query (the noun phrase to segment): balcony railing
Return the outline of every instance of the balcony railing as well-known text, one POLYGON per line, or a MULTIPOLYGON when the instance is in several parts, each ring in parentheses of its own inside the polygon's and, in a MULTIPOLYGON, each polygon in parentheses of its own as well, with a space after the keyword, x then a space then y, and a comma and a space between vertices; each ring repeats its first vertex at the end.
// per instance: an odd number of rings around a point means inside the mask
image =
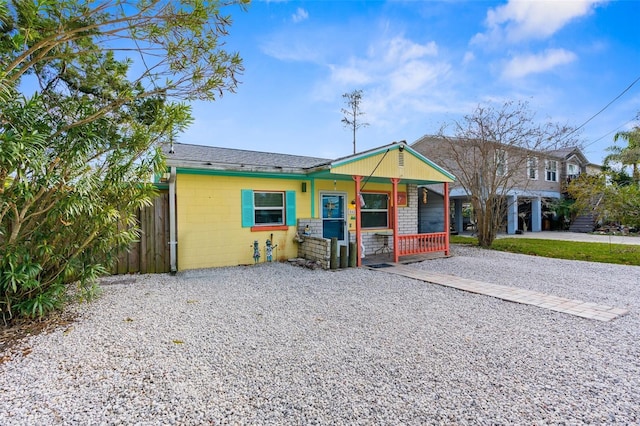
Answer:
POLYGON ((403 235, 398 235, 399 256, 435 252, 446 251, 446 241, 447 235, 444 231, 440 233, 417 234, 403 235))
POLYGON ((578 174, 568 174, 565 179, 566 183, 567 184, 572 183, 570 182, 576 179, 580 176, 580 173, 576 173, 578 174))

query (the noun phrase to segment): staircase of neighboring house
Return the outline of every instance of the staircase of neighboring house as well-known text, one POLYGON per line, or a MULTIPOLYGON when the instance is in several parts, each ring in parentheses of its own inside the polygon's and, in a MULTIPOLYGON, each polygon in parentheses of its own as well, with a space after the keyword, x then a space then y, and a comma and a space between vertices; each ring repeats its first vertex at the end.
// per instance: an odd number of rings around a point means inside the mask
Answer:
POLYGON ((593 197, 591 200, 592 211, 588 208, 584 210, 582 214, 577 215, 570 225, 569 230, 571 232, 585 233, 594 232, 596 225, 596 218, 593 212, 598 207, 602 200, 603 196, 601 194, 593 197))
POLYGON ((596 220, 593 214, 589 213, 586 214, 578 215, 573 221, 570 225, 569 230, 570 232, 574 232, 583 233, 593 232, 595 228, 596 220))

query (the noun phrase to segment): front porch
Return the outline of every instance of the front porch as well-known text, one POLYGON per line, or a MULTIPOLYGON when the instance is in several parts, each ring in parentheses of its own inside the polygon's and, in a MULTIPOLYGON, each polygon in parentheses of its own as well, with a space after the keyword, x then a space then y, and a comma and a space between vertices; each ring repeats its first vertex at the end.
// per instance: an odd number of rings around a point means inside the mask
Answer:
MULTIPOLYGON (((449 206, 448 199, 449 183, 453 181, 453 177, 425 158, 413 157, 416 161, 411 174, 406 173, 405 167, 406 161, 404 156, 406 148, 402 144, 388 161, 392 164, 385 168, 387 175, 381 174, 375 177, 379 179, 386 180, 391 184, 391 222, 392 228, 388 233, 385 245, 393 256, 393 262, 397 264, 402 256, 441 252, 445 255, 449 255, 449 206), (441 213, 443 227, 442 232, 436 232, 423 234, 409 233, 403 234, 400 230, 398 184, 402 181, 408 181, 417 185, 424 185, 443 184, 444 203, 441 213), (394 170, 392 165, 395 159, 400 166, 394 170), (392 239, 392 246, 387 242, 392 239)), ((350 174, 355 184, 356 199, 360 198, 364 186, 370 177, 376 175, 377 165, 368 177, 362 172, 361 164, 350 162, 346 164, 336 164, 335 173, 350 174)), ((357 262, 358 266, 362 265, 361 247, 363 227, 361 217, 363 205, 356 203, 356 246, 358 251, 357 262)), ((376 152, 378 166, 392 150, 388 149, 383 154, 376 152)), ((416 228, 418 207, 417 203, 412 207, 416 214, 416 228)), ((412 154, 417 154, 408 150, 412 154)))
POLYGON ((354 208, 355 230, 354 236, 357 253, 357 265, 361 266, 364 258, 372 253, 365 245, 370 243, 372 239, 383 240, 383 244, 374 250, 373 254, 388 254, 396 263, 400 261, 400 257, 433 253, 449 254, 449 185, 455 178, 449 173, 401 142, 333 161, 328 170, 318 174, 318 177, 341 178, 349 177, 353 180, 355 197, 351 204, 354 208), (371 208, 365 200, 367 194, 365 188, 371 182, 389 185, 390 189, 386 203, 374 208, 376 214, 383 214, 387 210, 389 217, 388 226, 381 229, 377 223, 363 219, 365 214, 371 215, 371 208), (419 208, 423 205, 433 205, 438 226, 427 233, 419 233, 418 224, 419 208), (428 197, 425 186, 436 185, 441 188, 443 204, 434 204, 432 197, 428 197), (407 185, 408 190, 401 202, 399 195, 399 187, 401 183, 407 185), (418 196, 419 187, 422 195, 418 196), (401 219, 400 214, 401 209, 403 214, 401 219))
MULTIPOLYGON (((393 230, 379 230, 377 231, 361 232, 361 245, 360 250, 356 250, 356 232, 348 232, 350 243, 343 252, 338 245, 338 264, 349 263, 339 258, 344 254, 347 258, 364 255, 360 260, 359 266, 393 262, 407 264, 435 258, 448 256, 449 250, 449 236, 444 232, 413 234, 402 234, 398 236, 397 245, 394 245, 393 230), (396 259, 395 247, 398 247, 396 259), (354 253, 349 252, 354 249, 354 253)), ((299 246, 299 257, 309 260, 317 261, 326 269, 330 269, 330 259, 332 254, 331 239, 322 237, 322 220, 317 218, 307 218, 298 220, 298 235, 296 242, 299 246)))

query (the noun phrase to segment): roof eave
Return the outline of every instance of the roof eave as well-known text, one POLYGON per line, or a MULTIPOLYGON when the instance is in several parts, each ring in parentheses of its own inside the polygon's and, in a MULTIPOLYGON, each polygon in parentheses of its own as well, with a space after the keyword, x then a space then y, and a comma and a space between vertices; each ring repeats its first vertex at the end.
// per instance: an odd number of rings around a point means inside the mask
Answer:
POLYGON ((206 170, 229 171, 251 173, 275 173, 298 174, 306 174, 307 170, 302 168, 271 166, 266 166, 243 164, 215 163, 211 162, 199 162, 184 160, 171 160, 167 159, 165 164, 169 167, 172 167, 199 170, 206 170))

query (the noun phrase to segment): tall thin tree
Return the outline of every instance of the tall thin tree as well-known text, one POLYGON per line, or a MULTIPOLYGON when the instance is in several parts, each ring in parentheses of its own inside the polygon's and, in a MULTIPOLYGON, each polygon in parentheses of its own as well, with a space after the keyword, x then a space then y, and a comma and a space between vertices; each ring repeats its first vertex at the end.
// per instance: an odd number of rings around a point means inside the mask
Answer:
POLYGON ((345 115, 341 120, 344 125, 352 130, 353 136, 353 152, 356 153, 356 133, 358 129, 369 125, 369 123, 363 122, 358 118, 365 114, 360 110, 363 91, 359 89, 351 92, 343 94, 342 96, 345 100, 348 108, 344 108, 340 111, 345 115))
POLYGON ((619 139, 628 142, 626 147, 615 145, 607 149, 610 153, 604 160, 605 166, 612 162, 617 162, 621 164, 623 168, 630 165, 632 169, 632 178, 635 183, 640 185, 640 126, 635 126, 632 130, 628 131, 619 132, 614 135, 614 143, 618 142, 619 139))

